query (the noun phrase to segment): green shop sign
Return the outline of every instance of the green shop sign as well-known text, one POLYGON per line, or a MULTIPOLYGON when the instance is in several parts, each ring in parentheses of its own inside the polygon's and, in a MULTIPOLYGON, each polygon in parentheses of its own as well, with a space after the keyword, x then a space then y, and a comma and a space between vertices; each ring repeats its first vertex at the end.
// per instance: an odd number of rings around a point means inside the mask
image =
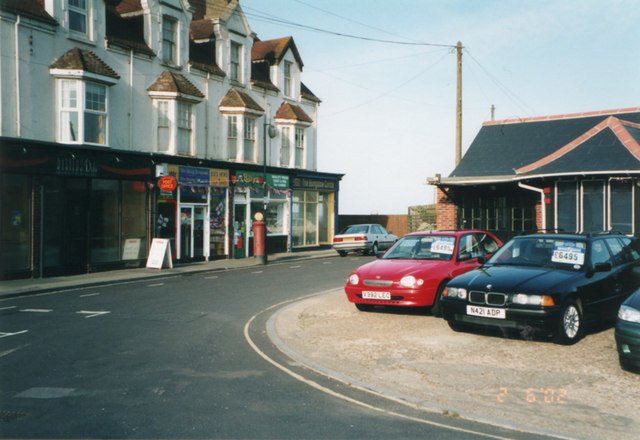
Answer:
MULTIPOLYGON (((240 171, 235 173, 235 180, 234 182, 236 186, 244 187, 261 188, 264 183, 264 178, 262 173, 251 172, 247 171, 240 171)), ((271 174, 267 174, 266 179, 267 187, 279 189, 289 189, 289 176, 285 175, 271 174)))

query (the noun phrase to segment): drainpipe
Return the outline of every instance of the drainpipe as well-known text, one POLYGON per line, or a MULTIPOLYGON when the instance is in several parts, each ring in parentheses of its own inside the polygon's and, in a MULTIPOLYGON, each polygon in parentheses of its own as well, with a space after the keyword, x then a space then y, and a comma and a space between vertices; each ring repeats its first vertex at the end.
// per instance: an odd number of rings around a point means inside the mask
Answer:
POLYGON ((134 81, 133 77, 134 71, 133 63, 134 63, 133 49, 130 49, 129 58, 129 79, 130 83, 129 96, 129 110, 128 114, 129 130, 129 143, 128 148, 131 150, 135 150, 133 143, 133 101, 134 81))
POLYGON ((20 97, 20 77, 19 54, 19 28, 21 17, 20 15, 17 15, 15 26, 15 80, 16 88, 15 86, 16 98, 16 137, 19 138, 21 137, 21 120, 20 97))
POLYGON ((540 195, 541 208, 542 224, 542 229, 546 232, 546 212, 545 197, 544 190, 540 188, 535 187, 524 184, 522 182, 518 182, 518 186, 521 188, 539 193, 540 195))

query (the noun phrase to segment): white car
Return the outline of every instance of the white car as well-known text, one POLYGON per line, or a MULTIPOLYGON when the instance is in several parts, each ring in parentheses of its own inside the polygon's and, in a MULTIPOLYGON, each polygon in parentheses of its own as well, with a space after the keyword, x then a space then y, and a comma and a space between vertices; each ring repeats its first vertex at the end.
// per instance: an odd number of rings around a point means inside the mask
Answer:
POLYGON ((388 232, 385 228, 378 224, 359 224, 349 226, 336 235, 333 240, 333 248, 337 251, 340 256, 346 256, 348 252, 359 252, 365 255, 370 254, 376 255, 379 251, 388 249, 397 241, 398 237, 388 232))

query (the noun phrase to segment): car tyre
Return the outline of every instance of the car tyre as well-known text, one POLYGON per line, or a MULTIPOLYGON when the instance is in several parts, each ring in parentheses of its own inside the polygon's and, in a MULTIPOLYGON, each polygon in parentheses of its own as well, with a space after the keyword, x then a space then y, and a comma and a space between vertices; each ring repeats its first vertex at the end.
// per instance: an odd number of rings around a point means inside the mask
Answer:
POLYGON ((355 305, 358 310, 361 311, 365 312, 372 311, 374 306, 370 304, 368 304, 356 303, 355 305))
POLYGON ((453 331, 457 332, 461 332, 465 331, 465 326, 459 323, 454 320, 447 320, 447 322, 449 326, 453 331))
POLYGON ((341 257, 345 257, 347 256, 347 252, 345 251, 338 251, 338 253, 340 256, 341 257))
POLYGON ((564 306, 559 320, 555 341, 560 344, 565 345, 571 345, 577 343, 582 338, 584 325, 582 313, 580 308, 576 302, 570 301, 564 306))
POLYGON ((445 280, 439 287, 436 292, 433 305, 431 308, 431 314, 436 317, 442 317, 442 313, 441 300, 443 291, 446 285, 447 280, 446 282, 445 280))

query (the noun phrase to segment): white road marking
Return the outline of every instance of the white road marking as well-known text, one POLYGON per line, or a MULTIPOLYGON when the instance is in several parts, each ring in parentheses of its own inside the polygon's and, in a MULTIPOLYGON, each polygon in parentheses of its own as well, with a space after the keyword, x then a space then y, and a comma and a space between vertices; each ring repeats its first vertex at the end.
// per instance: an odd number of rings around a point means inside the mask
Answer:
POLYGON ((260 274, 264 272, 262 271, 255 271, 250 273, 254 274, 260 274))
MULTIPOLYGON (((329 395, 363 407, 389 415, 401 418, 415 422, 437 427, 451 430, 455 432, 461 432, 488 438, 503 440, 511 440, 511 438, 499 436, 431 421, 409 416, 399 413, 374 406, 339 393, 302 376, 274 360, 261 350, 257 346, 251 338, 249 334, 249 329, 252 323, 260 314, 280 307, 286 304, 314 296, 335 291, 335 288, 327 291, 313 294, 293 299, 287 300, 271 306, 252 316, 245 325, 243 333, 247 342, 254 351, 265 360, 274 366, 295 379, 329 395)), ((349 387, 358 389, 380 397, 386 398, 395 402, 407 405, 407 403, 399 399, 390 398, 372 390, 356 386, 353 384, 348 384, 349 387)), ((324 376, 328 376, 326 372, 319 371, 309 366, 306 367, 324 376)), ((332 381, 333 380, 345 383, 340 378, 331 377, 332 381)))
POLYGON ((88 315, 84 317, 86 318, 90 318, 107 314, 109 314, 112 312, 108 311, 78 311, 77 314, 81 314, 88 315))
POLYGON ((100 293, 92 293, 88 294, 81 295, 78 297, 84 298, 82 297, 87 297, 96 296, 100 295, 100 293))
POLYGON ((18 350, 26 347, 30 345, 31 344, 23 344, 23 345, 10 349, 0 352, 0 358, 10 354, 18 350))
POLYGON ((20 312, 31 313, 49 313, 53 311, 52 309, 21 309, 20 312))
POLYGON ((166 283, 157 283, 153 284, 150 284, 146 287, 157 287, 162 286, 166 283))
POLYGON ((17 306, 8 306, 10 307, 6 307, 0 308, 0 312, 2 310, 5 310, 17 308, 17 306))
POLYGON ((302 267, 299 265, 295 265, 297 266, 290 266, 290 269, 294 269, 302 267))
POLYGON ((206 279, 215 279, 219 278, 217 275, 215 276, 210 276, 204 278, 206 279))
POLYGON ((28 332, 28 330, 22 330, 24 331, 14 332, 12 333, 0 332, 0 338, 2 338, 16 335, 23 334, 28 332))

